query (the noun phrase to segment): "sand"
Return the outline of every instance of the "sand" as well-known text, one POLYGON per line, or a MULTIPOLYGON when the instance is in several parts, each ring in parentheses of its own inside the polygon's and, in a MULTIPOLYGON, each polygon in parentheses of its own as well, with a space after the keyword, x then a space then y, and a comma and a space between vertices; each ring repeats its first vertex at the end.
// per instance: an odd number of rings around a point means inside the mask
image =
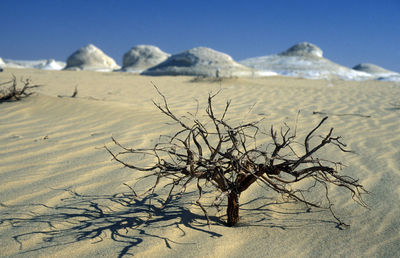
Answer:
MULTIPOLYGON (((226 79, 221 82, 206 80, 193 81, 193 77, 153 77, 122 73, 102 73, 86 71, 47 71, 23 69, 6 69, 0 75, 0 82, 8 81, 13 73, 17 78, 28 77, 35 83, 43 85, 35 95, 18 102, 5 102, 0 104, 0 257, 121 257, 127 255, 142 257, 368 257, 400 257, 400 110, 393 109, 389 103, 398 101, 400 94, 400 85, 390 82, 368 81, 363 82, 314 80, 278 77, 226 79), (365 209, 352 202, 349 193, 332 189, 331 193, 337 215, 352 226, 344 230, 339 230, 329 212, 318 210, 306 213, 303 205, 283 204, 278 196, 255 185, 241 195, 241 221, 237 227, 229 228, 223 225, 224 212, 210 210, 212 224, 209 228, 201 211, 193 203, 196 199, 195 189, 189 188, 187 195, 173 201, 168 209, 159 212, 146 223, 146 203, 130 201, 131 192, 123 183, 131 184, 139 192, 147 189, 149 182, 134 183, 140 174, 113 161, 103 146, 113 147, 111 135, 129 147, 149 147, 156 142, 161 134, 172 134, 174 127, 165 125, 169 121, 154 106, 150 100, 160 101, 151 85, 152 80, 166 96, 172 110, 181 115, 195 111, 197 100, 203 108, 208 94, 222 89, 215 102, 216 109, 222 108, 227 98, 232 100, 230 119, 235 122, 264 118, 265 128, 282 125, 284 121, 292 125, 299 110, 298 133, 304 133, 318 123, 322 116, 313 115, 313 111, 325 112, 331 115, 324 129, 332 127, 357 154, 326 153, 333 159, 342 161, 346 166, 342 172, 357 178, 372 193, 364 197, 371 209, 365 209), (77 85, 78 98, 58 97, 71 95, 77 85), (336 114, 361 114, 372 117, 340 116, 336 114)), ((137 162, 147 163, 145 159, 137 162)))

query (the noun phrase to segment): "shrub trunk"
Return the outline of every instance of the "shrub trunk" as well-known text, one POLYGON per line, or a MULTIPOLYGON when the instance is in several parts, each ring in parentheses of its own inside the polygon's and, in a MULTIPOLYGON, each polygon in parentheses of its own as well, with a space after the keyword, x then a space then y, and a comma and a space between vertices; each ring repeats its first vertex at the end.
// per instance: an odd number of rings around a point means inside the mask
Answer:
POLYGON ((240 218, 239 215, 239 196, 237 193, 233 192, 231 192, 228 197, 228 203, 227 214, 228 220, 227 222, 228 226, 235 226, 238 222, 240 218))

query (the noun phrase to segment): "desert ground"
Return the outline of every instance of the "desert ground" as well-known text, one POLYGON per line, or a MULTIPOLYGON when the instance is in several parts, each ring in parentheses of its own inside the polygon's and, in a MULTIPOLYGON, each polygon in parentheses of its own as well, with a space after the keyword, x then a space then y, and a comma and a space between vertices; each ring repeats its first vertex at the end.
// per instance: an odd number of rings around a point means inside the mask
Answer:
MULTIPOLYGON (((314 80, 285 77, 206 79, 182 76, 163 76, 155 77, 116 72, 107 73, 84 71, 52 71, 6 68, 0 74, 0 82, 9 81, 14 74, 17 79, 30 78, 34 84, 40 85, 35 94, 19 101, 7 101, 0 104, 0 257, 121 257, 131 255, 139 257, 400 257, 400 110, 393 105, 400 99, 400 83, 376 81, 314 80), (222 113, 227 99, 232 101, 228 117, 232 124, 263 119, 261 128, 268 132, 269 127, 294 126, 298 112, 297 133, 303 136, 319 122, 323 116, 312 112, 325 112, 329 117, 321 131, 328 131, 332 127, 354 153, 342 153, 329 148, 321 154, 330 159, 340 161, 346 165, 340 172, 356 178, 371 193, 363 196, 370 209, 364 208, 354 202, 348 192, 334 188, 330 189, 333 208, 339 217, 352 226, 344 229, 338 228, 329 211, 316 209, 307 212, 303 204, 284 203, 280 196, 256 184, 241 195, 241 220, 236 227, 226 227, 224 210, 209 209, 210 227, 200 208, 196 205, 196 187, 188 187, 187 194, 175 199, 163 210, 159 210, 150 219, 146 211, 149 205, 147 199, 134 199, 129 186, 141 193, 152 184, 147 180, 136 182, 143 173, 124 167, 113 159, 103 146, 115 150, 111 136, 126 146, 134 148, 151 147, 160 139, 160 135, 172 135, 177 128, 152 103, 162 101, 151 83, 156 85, 168 100, 171 110, 181 116, 195 113, 199 105, 198 117, 202 117, 208 95, 220 91, 215 98, 215 110, 222 113), (70 97, 76 87, 79 92, 75 98, 70 97)), ((136 161, 145 164, 149 161, 144 158, 136 161)), ((155 200, 151 205, 160 206, 155 200)), ((259 142, 271 140, 267 137, 259 142)))

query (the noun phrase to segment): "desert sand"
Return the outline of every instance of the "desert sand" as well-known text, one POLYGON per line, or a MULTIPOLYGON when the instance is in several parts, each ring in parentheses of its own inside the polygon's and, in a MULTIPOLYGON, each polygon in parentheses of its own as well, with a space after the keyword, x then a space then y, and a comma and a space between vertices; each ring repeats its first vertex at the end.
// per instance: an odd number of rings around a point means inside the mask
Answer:
MULTIPOLYGON (((52 71, 6 68, 0 75, 0 82, 8 81, 13 74, 17 77, 31 78, 34 83, 42 85, 36 94, 17 102, 4 102, 0 104, 0 257, 121 257, 127 255, 142 257, 400 257, 400 111, 389 104, 400 100, 400 85, 393 82, 371 81, 313 80, 279 77, 251 78, 233 78, 216 81, 210 79, 196 80, 192 77, 144 76, 127 73, 104 73, 89 71, 52 71), (348 192, 331 189, 331 196, 337 215, 352 226, 343 230, 337 228, 335 221, 328 211, 314 209, 307 213, 301 204, 282 204, 281 197, 257 185, 253 186, 241 196, 241 220, 237 227, 228 228, 222 223, 226 219, 224 212, 210 208, 211 224, 209 228, 203 213, 194 203, 197 198, 195 188, 189 188, 182 198, 174 200, 168 208, 157 213, 147 221, 146 203, 129 199, 132 194, 126 183, 140 193, 150 186, 147 180, 136 184, 137 178, 143 174, 122 166, 111 159, 104 146, 114 147, 111 135, 128 147, 150 147, 163 135, 173 134, 174 126, 165 125, 170 121, 158 111, 151 101, 161 101, 151 83, 155 83, 167 98, 171 108, 178 115, 194 112, 198 101, 201 111, 205 106, 208 93, 221 90, 215 101, 215 110, 221 110, 228 99, 232 100, 229 118, 234 123, 264 118, 263 125, 267 131, 271 125, 279 127, 285 122, 293 126, 299 109, 298 134, 304 134, 319 122, 322 117, 312 112, 326 112, 330 117, 323 129, 328 131, 331 126, 357 154, 329 152, 323 154, 347 165, 341 172, 359 179, 370 194, 363 197, 371 209, 366 209, 353 202, 348 192), (71 95, 76 86, 79 92, 76 98, 62 97, 71 95), (357 114, 369 117, 342 114, 357 114)), ((147 163, 145 159, 137 162, 147 163)))

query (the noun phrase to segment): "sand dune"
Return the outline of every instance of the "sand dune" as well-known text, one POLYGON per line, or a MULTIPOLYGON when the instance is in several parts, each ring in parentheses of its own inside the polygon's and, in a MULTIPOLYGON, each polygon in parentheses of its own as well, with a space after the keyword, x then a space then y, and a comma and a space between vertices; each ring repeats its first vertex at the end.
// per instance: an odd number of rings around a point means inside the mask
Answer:
MULTIPOLYGON (((36 83, 42 85, 37 94, 21 101, 0 103, 0 124, 0 257, 117 257, 131 254, 141 257, 341 257, 398 257, 400 238, 400 111, 389 105, 400 98, 400 85, 392 82, 372 81, 312 80, 278 77, 226 79, 219 82, 211 80, 195 80, 191 77, 153 77, 122 73, 100 73, 89 71, 48 71, 28 69, 23 70, 6 68, 0 75, 0 83, 9 80, 11 75, 29 77, 36 83), (160 101, 151 85, 151 80, 164 92, 173 110, 180 115, 196 110, 196 99, 204 108, 208 92, 222 91, 216 99, 216 108, 222 108, 228 98, 232 100, 230 118, 233 123, 265 117, 264 127, 279 126, 286 122, 293 125, 297 112, 301 110, 298 124, 299 134, 306 132, 321 119, 321 115, 313 115, 314 110, 331 114, 325 129, 332 127, 357 154, 333 155, 332 159, 341 161, 347 165, 343 172, 359 179, 371 193, 365 198, 371 209, 366 210, 353 203, 348 193, 331 189, 336 213, 352 226, 344 230, 337 229, 329 212, 317 210, 306 213, 302 205, 282 204, 280 197, 258 186, 253 187, 243 194, 239 227, 229 228, 223 225, 224 213, 210 209, 212 224, 209 228, 200 209, 193 204, 194 189, 188 189, 189 194, 173 201, 170 207, 158 213, 147 221, 146 204, 140 201, 132 202, 130 190, 122 183, 132 184, 139 193, 149 186, 148 180, 134 185, 139 174, 114 162, 102 146, 112 147, 111 136, 130 147, 148 147, 153 145, 161 134, 171 134, 174 128, 165 125, 169 120, 154 107, 151 100, 160 101), (59 97, 70 96, 77 85, 78 98, 59 97), (359 114, 371 116, 367 118, 342 114, 359 114)), ((140 160, 144 165, 148 160, 140 160)))

